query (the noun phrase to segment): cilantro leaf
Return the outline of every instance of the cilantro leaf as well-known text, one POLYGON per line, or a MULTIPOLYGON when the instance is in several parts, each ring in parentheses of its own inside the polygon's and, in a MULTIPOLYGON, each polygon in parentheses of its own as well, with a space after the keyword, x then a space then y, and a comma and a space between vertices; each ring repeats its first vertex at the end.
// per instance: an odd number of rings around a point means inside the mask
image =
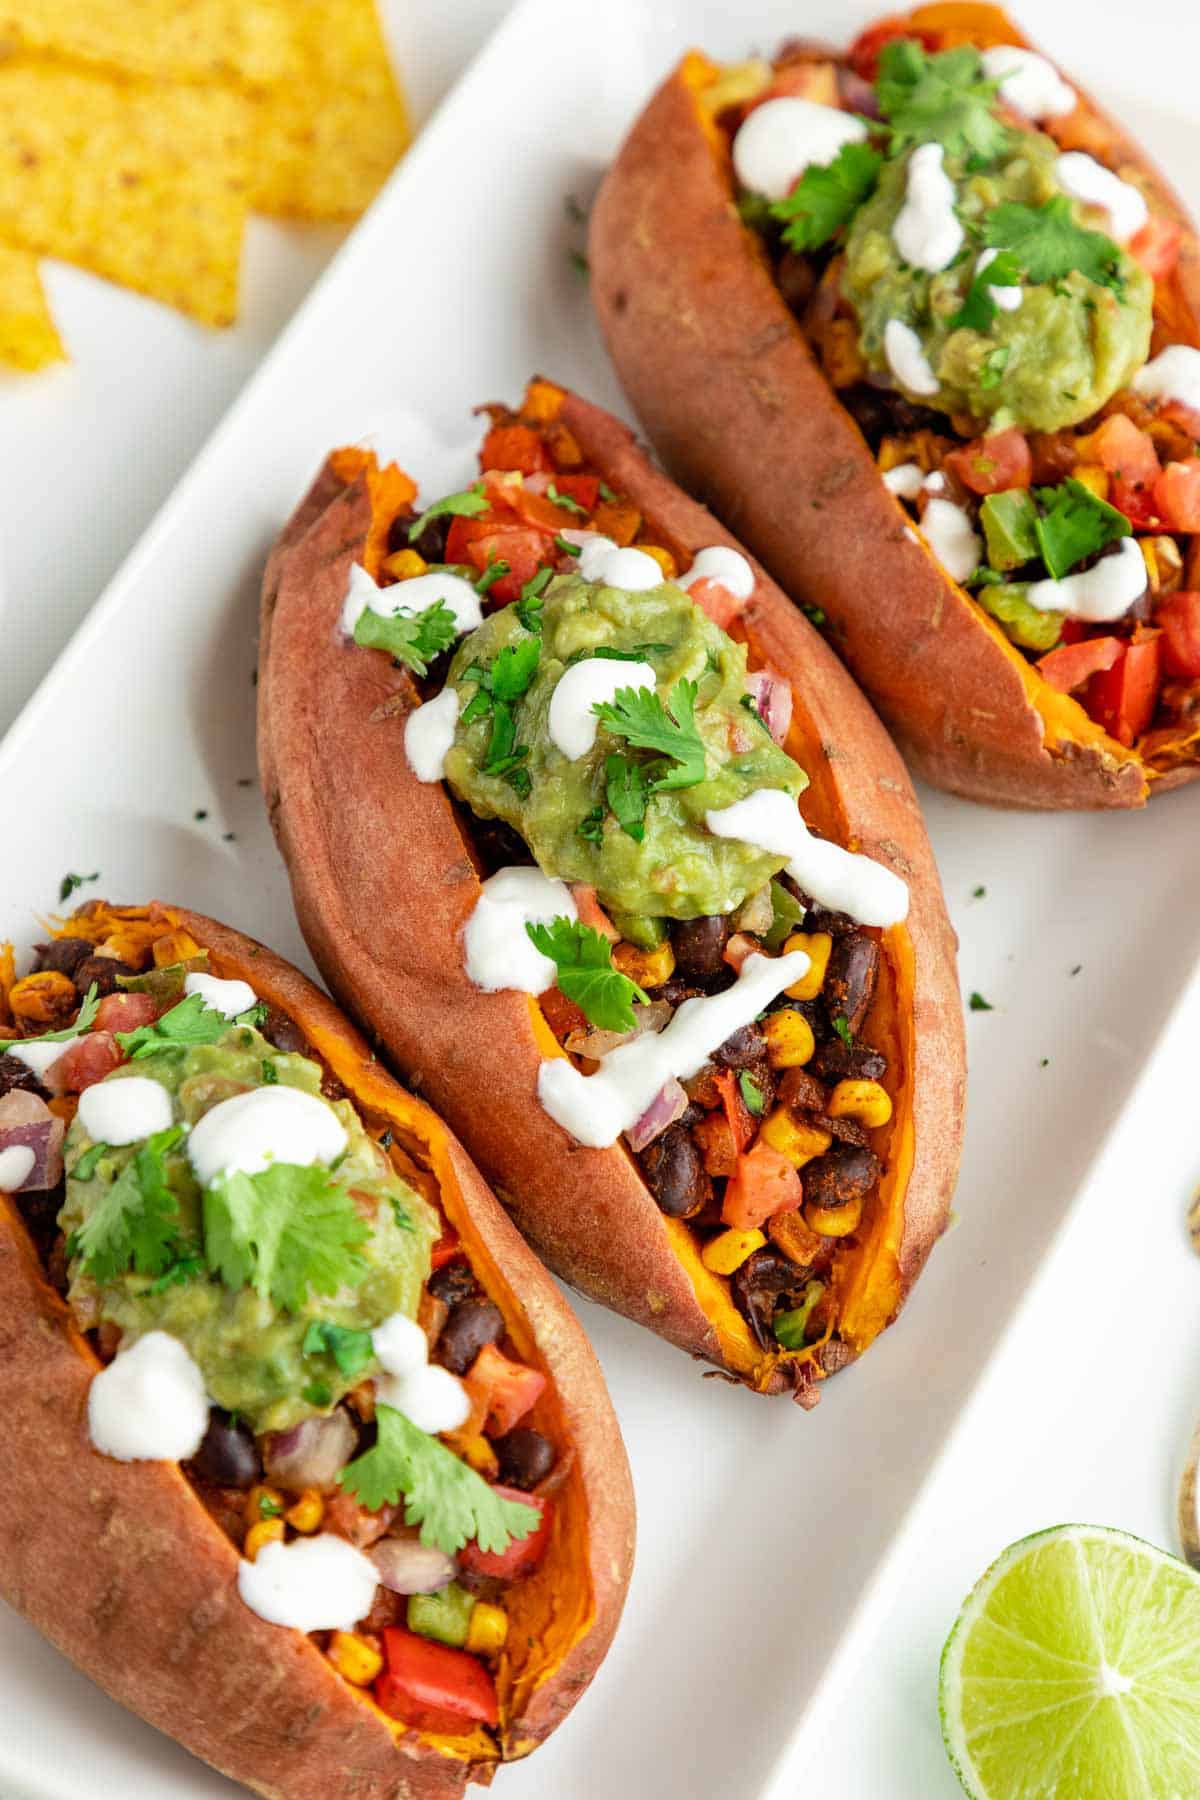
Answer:
POLYGON ((89 884, 99 879, 100 872, 98 870, 88 874, 69 872, 61 880, 59 890, 59 902, 63 903, 79 888, 85 884, 89 884))
POLYGON ((540 661, 541 637, 531 636, 517 643, 504 646, 493 663, 486 679, 489 690, 497 701, 510 702, 521 697, 532 683, 540 661))
POLYGON ((41 1034, 36 1037, 0 1042, 0 1055, 11 1048, 14 1042, 24 1045, 36 1043, 66 1043, 89 1030, 95 1019, 99 1008, 100 998, 97 984, 93 983, 89 988, 74 1022, 69 1026, 57 1031, 41 1034))
POLYGON ((599 845, 602 841, 605 812, 604 804, 597 804, 579 823, 576 829, 578 835, 586 841, 599 845))
POLYGON ((405 1498, 405 1524, 420 1526, 420 1541, 452 1555, 474 1540, 484 1552, 502 1552, 512 1541, 526 1538, 540 1525, 541 1513, 525 1503, 506 1500, 436 1438, 425 1433, 393 1407, 381 1403, 375 1408, 378 1434, 375 1446, 349 1464, 338 1476, 339 1484, 370 1512, 405 1498))
POLYGON ((969 997, 969 1010, 973 1012, 982 1012, 994 1010, 993 1004, 988 1001, 977 991, 972 991, 969 997))
MULTIPOLYGON (((994 208, 985 221, 984 233, 987 246, 1013 252, 1020 267, 1034 284, 1049 283, 1067 277, 1074 269, 1095 283, 1112 286, 1120 285, 1121 252, 1112 238, 1077 223, 1067 196, 1060 194, 1035 207, 1007 201, 994 208)), ((995 262, 984 272, 990 284, 994 284, 995 262)))
POLYGON ((219 1011, 206 1005, 199 993, 189 995, 157 1019, 132 1031, 115 1033, 117 1044, 134 1061, 165 1051, 215 1043, 236 1023, 251 1023, 249 1014, 244 1014, 236 1021, 230 1021, 219 1011))
POLYGON ((552 566, 546 565, 538 570, 522 587, 521 594, 515 605, 515 610, 520 622, 527 631, 535 634, 541 631, 543 603, 542 596, 554 573, 552 566))
POLYGON ((314 1320, 307 1329, 301 1346, 304 1356, 330 1355, 345 1378, 352 1380, 373 1360, 375 1352, 370 1331, 345 1327, 326 1320, 314 1320))
POLYGON ((649 786, 652 793, 691 787, 703 781, 706 773, 705 750, 693 718, 698 684, 681 679, 670 694, 669 711, 658 694, 651 689, 619 689, 611 703, 597 703, 593 710, 610 734, 623 738, 634 747, 658 751, 675 763, 675 768, 657 773, 649 786))
POLYGON ((765 1108, 765 1097, 762 1089, 746 1070, 739 1072, 738 1080, 741 1096, 749 1112, 754 1116, 761 1116, 765 1108))
POLYGON ((1036 519, 1035 531, 1042 558, 1051 576, 1058 580, 1084 558, 1131 533, 1132 528, 1126 516, 1097 496, 1085 484, 1069 476, 1060 486, 1036 489, 1036 497, 1046 511, 1036 519))
POLYGON ((591 927, 559 915, 550 923, 526 924, 526 932, 534 946, 555 963, 557 988, 580 1008, 596 1028, 621 1032, 634 1029, 633 1000, 648 1002, 648 995, 633 981, 612 966, 612 947, 608 939, 591 927))
POLYGON ((607 804, 624 832, 638 843, 643 842, 645 831, 645 817, 650 796, 642 767, 631 759, 617 753, 606 757, 604 766, 607 804))
POLYGON ((205 1262, 203 1254, 197 1250, 180 1248, 180 1252, 148 1290, 151 1295, 158 1295, 177 1285, 183 1285, 205 1273, 205 1262))
POLYGON ((82 1181, 90 1180, 94 1176, 98 1163, 105 1157, 112 1154, 112 1147, 102 1142, 96 1142, 80 1156, 70 1171, 71 1179, 82 1181))
POLYGON ((91 1211, 73 1238, 72 1253, 82 1258, 84 1269, 99 1283, 107 1282, 132 1267, 139 1274, 162 1275, 180 1254, 178 1234, 180 1219, 176 1198, 167 1184, 164 1156, 183 1138, 183 1127, 176 1125, 151 1136, 136 1152, 91 1211))
POLYGON ((853 1048, 853 1033, 844 1015, 838 1014, 832 1018, 832 1024, 836 1033, 843 1043, 849 1048, 853 1048))
POLYGON ((355 624, 354 641, 361 646, 385 650, 419 676, 425 675, 430 661, 453 643, 459 632, 454 612, 440 599, 417 614, 401 612, 384 617, 367 607, 355 624))
POLYGON ((310 1295, 334 1295, 342 1285, 356 1285, 364 1278, 368 1266, 357 1250, 369 1234, 367 1224, 359 1215, 349 1192, 335 1184, 323 1167, 276 1163, 253 1175, 240 1172, 220 1176, 205 1192, 203 1202, 205 1252, 209 1268, 232 1289, 248 1286, 286 1311, 298 1312, 310 1295))
POLYGON ((1021 278, 1020 266, 1014 251, 1006 250, 998 253, 983 270, 977 268, 960 308, 949 321, 950 330, 965 328, 985 334, 991 329, 998 311, 997 304, 990 292, 991 288, 1019 285, 1021 278))
POLYGON ((967 44, 931 55, 913 40, 896 39, 882 47, 876 89, 881 112, 890 125, 890 148, 894 155, 914 145, 932 141, 941 142, 947 154, 975 160, 976 166, 985 166, 1003 153, 1011 135, 994 110, 998 83, 985 79, 979 50, 967 44))
POLYGON ((432 519, 446 515, 465 516, 475 516, 487 510, 490 504, 483 491, 483 484, 481 480, 465 491, 447 496, 435 503, 419 516, 409 529, 409 542, 414 543, 432 519))
POLYGON ((980 390, 988 390, 998 385, 1002 377, 1011 355, 1011 345, 997 345, 987 353, 978 377, 980 390))
POLYGON ((771 215, 783 225, 783 242, 798 253, 815 249, 836 238, 874 189, 883 160, 881 153, 860 142, 843 143, 831 164, 809 166, 787 196, 771 204, 771 215))

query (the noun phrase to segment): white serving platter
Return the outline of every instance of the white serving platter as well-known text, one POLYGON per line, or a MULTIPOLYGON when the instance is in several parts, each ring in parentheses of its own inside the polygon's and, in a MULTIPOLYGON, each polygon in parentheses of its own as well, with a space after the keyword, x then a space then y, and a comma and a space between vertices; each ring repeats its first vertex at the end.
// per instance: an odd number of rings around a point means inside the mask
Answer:
MULTIPOLYGON (((961 1496, 929 1515, 957 1454, 959 1418, 987 1370, 964 1433, 1026 1332, 1052 1278, 1074 1292, 1061 1243, 1021 1308, 1065 1221, 1113 1285, 1109 1317, 1133 1303, 1122 1293, 1125 1247, 1087 1234, 1113 1228, 1090 1198, 1121 1145, 1084 1182, 1166 1024, 1200 945, 1194 889, 1200 790, 1131 817, 1023 817, 929 797, 928 818, 962 945, 963 982, 996 1008, 970 1017, 972 1087, 959 1216, 899 1325, 807 1415, 730 1390, 622 1321, 584 1306, 629 1442, 640 1503, 640 1554, 623 1629, 591 1693, 545 1750, 497 1779, 501 1800, 726 1800, 803 1791, 927 1800, 957 1791, 930 1729, 940 1610, 922 1606, 922 1564, 951 1571, 955 1602, 998 1545, 961 1496), (882 1757, 828 1782, 825 1769, 868 1712, 882 1757), (887 1597, 904 1591, 920 1618, 920 1661, 907 1648, 902 1616, 876 1631, 887 1597), (822 1700, 811 1738, 801 1727, 815 1695, 822 1700)), ((621 408, 569 250, 581 240, 564 203, 588 197, 637 105, 688 42, 734 57, 797 29, 842 39, 869 15, 865 7, 671 0, 649 5, 524 0, 466 76, 210 442, 0 748, 1 933, 26 943, 66 871, 102 873, 87 893, 185 898, 306 961, 252 775, 255 588, 267 544, 328 445, 369 437, 438 485, 460 466, 477 400, 515 396, 535 368, 621 408)), ((0 1792, 17 1800, 57 1800, 82 1791, 134 1800, 216 1800, 230 1785, 109 1703, 16 1618, 0 1611, 0 1792)), ((1042 40, 1093 85, 1107 88, 1145 140, 1195 188, 1195 128, 1183 120, 1189 57, 1162 58, 1167 6, 1147 3, 1132 47, 1073 3, 1038 7, 1042 40), (1120 98, 1138 91, 1179 102, 1180 117, 1120 98)), ((1027 1374, 1020 1407, 1002 1387, 989 1417, 1020 1453, 1037 1401, 1064 1391, 1070 1359, 1058 1356, 1027 1374)), ((1107 1389, 1084 1368, 1062 1417, 1084 1445, 1114 1441, 1107 1389)), ((1166 1432, 1182 1409, 1177 1386, 1156 1414, 1153 1393, 1124 1424, 1144 1461, 1152 1424, 1166 1432)), ((1157 1190, 1159 1233, 1137 1232, 1139 1254, 1165 1238, 1168 1197, 1157 1190)), ((1159 1145, 1151 1096, 1137 1116, 1159 1145)), ((1091 1513, 1104 1518, 1107 1490, 1098 1478, 1091 1513)), ((1048 1518, 1019 1516, 1000 1541, 1048 1518)), ((1162 1512, 1140 1526, 1163 1539, 1162 1512)))

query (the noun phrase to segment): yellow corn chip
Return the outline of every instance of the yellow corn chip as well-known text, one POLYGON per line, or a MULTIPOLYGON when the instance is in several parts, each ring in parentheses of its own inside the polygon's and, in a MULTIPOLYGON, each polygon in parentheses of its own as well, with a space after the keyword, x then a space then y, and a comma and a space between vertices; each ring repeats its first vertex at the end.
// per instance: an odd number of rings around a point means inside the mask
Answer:
POLYGON ((276 82, 299 74, 289 9, 274 0, 18 0, 0 0, 0 55, 18 51, 46 51, 161 79, 236 80, 256 86, 276 82))
POLYGON ((294 50, 302 65, 300 74, 255 98, 258 117, 252 176, 252 204, 259 211, 314 221, 355 217, 367 207, 405 148, 410 136, 406 114, 372 0, 273 0, 292 24, 294 50))
POLYGON ((35 255, 27 251, 0 242, 0 363, 25 371, 32 371, 65 357, 65 352, 50 312, 35 255))
POLYGON ((182 310, 211 326, 229 325, 235 317, 241 247, 247 211, 246 171, 249 100, 222 89, 137 80, 20 56, 0 63, 0 236, 29 249, 68 260, 182 310))

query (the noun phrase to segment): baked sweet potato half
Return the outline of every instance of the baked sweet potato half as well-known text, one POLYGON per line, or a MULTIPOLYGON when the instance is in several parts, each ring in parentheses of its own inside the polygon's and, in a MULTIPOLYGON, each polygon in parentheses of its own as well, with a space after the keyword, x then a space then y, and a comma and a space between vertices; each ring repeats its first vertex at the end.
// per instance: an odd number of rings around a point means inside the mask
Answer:
POLYGON ((631 1566, 635 1512, 624 1449, 599 1370, 579 1326, 451 1133, 388 1075, 331 1002, 294 968, 242 934, 183 908, 90 903, 60 924, 28 975, 15 979, 11 949, 0 953, 0 1392, 9 1435, 0 1593, 113 1697, 247 1788, 283 1800, 447 1798, 538 1746, 586 1688, 615 1630, 631 1566))
POLYGON ((517 411, 490 406, 479 481, 418 514, 413 483, 360 450, 333 454, 283 533, 264 578, 259 695, 261 777, 305 936, 327 981, 402 1072, 464 1136, 527 1238, 563 1279, 754 1389, 815 1403, 823 1377, 858 1355, 895 1316, 944 1226, 959 1154, 964 1068, 952 935, 913 790, 881 726, 819 636, 718 524, 656 469, 619 421, 548 381, 534 380, 517 411))
POLYGON ((935 784, 976 800, 1041 808, 1126 808, 1196 776, 1200 754, 1200 251, 1182 205, 1129 136, 1034 50, 998 7, 929 4, 873 25, 845 52, 797 39, 773 60, 722 68, 694 52, 663 83, 634 126, 599 192, 590 227, 591 294, 620 379, 664 464, 738 533, 796 601, 822 609, 828 638, 879 709, 916 769, 935 784))

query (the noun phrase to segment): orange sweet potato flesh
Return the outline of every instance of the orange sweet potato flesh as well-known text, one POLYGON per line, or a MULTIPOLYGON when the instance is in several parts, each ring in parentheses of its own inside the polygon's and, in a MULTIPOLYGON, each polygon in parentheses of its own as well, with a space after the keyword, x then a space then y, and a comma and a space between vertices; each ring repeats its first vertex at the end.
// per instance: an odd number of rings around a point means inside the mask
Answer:
MULTIPOLYGON (((276 1800, 454 1800, 471 1778, 487 1782, 497 1759, 524 1756, 555 1727, 590 1681, 616 1628, 633 1559, 634 1503, 623 1445, 598 1366, 576 1321, 454 1137, 426 1105, 400 1088, 324 994, 264 946, 206 917, 177 908, 150 908, 150 918, 186 928, 207 951, 214 973, 243 979, 300 1025, 315 1053, 342 1082, 372 1127, 393 1129, 398 1165, 434 1191, 523 1357, 550 1376, 536 1419, 563 1449, 568 1473, 556 1494, 555 1534, 540 1573, 509 1592, 515 1657, 500 1663, 501 1751, 481 1733, 454 1739, 423 1737, 394 1723, 336 1673, 308 1636, 267 1623, 244 1606, 236 1590, 238 1554, 175 1464, 117 1462, 91 1449, 86 1422, 87 1389, 98 1362, 62 1300, 45 1279, 13 1201, 0 1195, 0 1399, 8 1435, 0 1594, 113 1697, 248 1789, 276 1800)), ((86 935, 86 910, 70 928, 86 935)))
MULTIPOLYGON (((304 934, 330 987, 466 1142, 531 1244, 573 1286, 762 1392, 784 1392, 796 1383, 795 1359, 760 1352, 721 1280, 704 1270, 691 1229, 663 1216, 626 1149, 581 1147, 544 1112, 536 1096, 539 1062, 559 1049, 536 1001, 515 992, 484 994, 465 975, 460 935, 478 897, 480 876, 445 788, 416 781, 403 750, 403 720, 420 698, 407 672, 343 642, 337 626, 351 564, 372 530, 366 483, 346 487, 327 465, 285 529, 265 575, 259 689, 259 753, 263 784, 304 934)), ((885 975, 866 1035, 888 1053, 895 1079, 895 1117, 880 1150, 890 1169, 870 1227, 843 1269, 842 1335, 857 1352, 894 1316, 944 1226, 958 1163, 964 1078, 953 938, 912 788, 890 741, 837 660, 761 569, 745 624, 760 659, 791 677, 796 705, 791 747, 813 779, 803 810, 814 823, 895 867, 911 885, 909 925, 883 934, 885 975)), ((540 382, 540 396, 559 394, 560 421, 577 440, 587 464, 644 512, 659 540, 685 559, 699 547, 735 540, 654 467, 623 424, 577 397, 540 382)))
MULTIPOLYGON (((694 53, 661 86, 634 125, 600 191, 591 216, 589 255, 593 302, 619 378, 663 462, 753 549, 792 597, 825 610, 832 643, 878 708, 917 771, 938 786, 981 802, 1052 809, 1129 807, 1200 774, 1197 762, 1160 774, 1094 724, 1075 700, 1053 692, 981 607, 946 575, 883 483, 866 442, 828 384, 751 233, 736 214, 728 155, 703 110, 700 96, 719 71, 694 53)), ((1083 94, 1073 114, 1046 127, 1062 145, 1099 155, 1144 189, 1153 210, 1185 226, 1179 269, 1157 298, 1158 334, 1200 343, 1200 246, 1180 203, 1137 146, 1083 94)), ((926 6, 909 15, 913 25, 979 44, 1028 43, 1001 10, 989 5, 926 6)))

